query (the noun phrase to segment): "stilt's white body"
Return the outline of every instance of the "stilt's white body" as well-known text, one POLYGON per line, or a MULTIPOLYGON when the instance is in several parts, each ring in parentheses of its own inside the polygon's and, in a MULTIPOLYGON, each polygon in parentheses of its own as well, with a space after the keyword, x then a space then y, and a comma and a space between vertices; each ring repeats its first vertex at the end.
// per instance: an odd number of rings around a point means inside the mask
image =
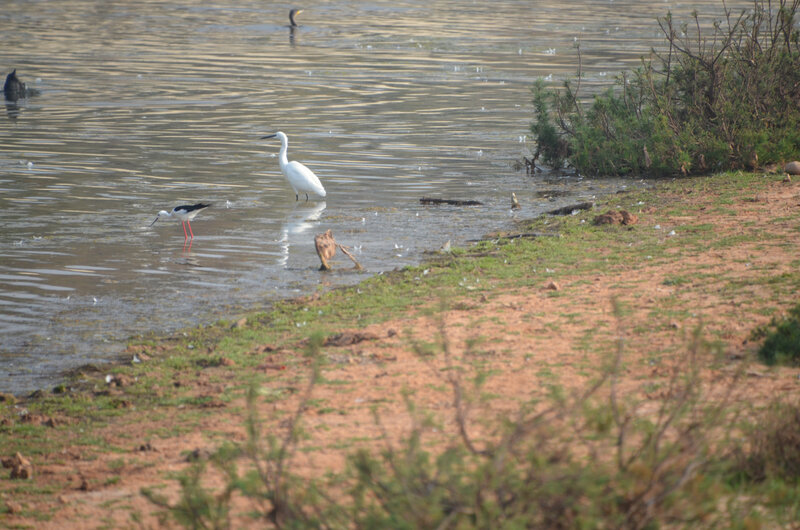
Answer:
POLYGON ((284 133, 279 131, 273 135, 281 140, 281 147, 279 155, 279 163, 281 170, 291 185, 296 195, 296 200, 299 200, 299 193, 305 193, 308 200, 308 193, 313 193, 323 198, 326 197, 326 192, 318 177, 308 168, 300 162, 295 161, 289 162, 287 154, 288 148, 288 138, 284 133))
POLYGON ((165 216, 170 217, 174 216, 181 220, 185 236, 185 238, 193 238, 193 234, 190 222, 201 210, 210 206, 210 204, 197 203, 192 205, 184 205, 178 206, 169 211, 161 210, 150 226, 152 226, 160 217, 165 216), (186 232, 186 225, 189 225, 189 233, 186 232))

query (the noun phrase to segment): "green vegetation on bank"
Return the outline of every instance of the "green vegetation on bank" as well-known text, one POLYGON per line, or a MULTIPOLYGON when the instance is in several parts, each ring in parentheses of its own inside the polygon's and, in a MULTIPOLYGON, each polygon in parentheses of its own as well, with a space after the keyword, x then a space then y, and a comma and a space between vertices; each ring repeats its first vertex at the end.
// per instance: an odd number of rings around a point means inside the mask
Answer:
POLYGON ((616 88, 594 97, 587 107, 580 101, 581 72, 575 83, 566 80, 562 90, 549 89, 542 81, 534 86, 535 121, 530 125, 543 163, 557 169, 568 163, 582 174, 596 176, 625 175, 658 176, 687 174, 755 167, 794 160, 800 150, 800 40, 796 20, 799 0, 755 0, 752 10, 735 15, 730 10, 709 30, 702 30, 696 13, 694 20, 676 25, 670 14, 658 21, 665 38, 664 51, 651 53, 638 70, 620 76, 616 88))
MULTIPOLYGON (((85 453, 118 453, 103 484, 115 483, 132 457, 130 444, 175 437, 198 428, 218 406, 227 409, 247 395, 250 405, 237 410, 249 438, 235 444, 226 433, 206 433, 220 449, 181 475, 182 499, 172 505, 153 487, 147 494, 186 527, 226 527, 236 517, 234 498, 251 500, 250 517, 291 527, 346 527, 349 521, 362 526, 390 528, 439 527, 546 527, 682 525, 749 527, 787 523, 800 517, 799 455, 781 449, 799 436, 796 403, 746 409, 723 400, 710 405, 697 376, 704 366, 724 366, 715 318, 732 318, 724 313, 707 315, 706 326, 669 353, 647 340, 652 329, 669 329, 671 321, 691 330, 697 323, 696 308, 687 307, 680 294, 696 291, 721 299, 719 306, 781 315, 800 290, 800 272, 777 273, 770 267, 748 267, 747 279, 732 270, 708 271, 693 259, 709 251, 778 243, 754 226, 734 233, 694 219, 708 211, 738 223, 734 206, 757 205, 766 186, 775 185, 781 176, 734 172, 708 177, 684 179, 604 198, 602 209, 626 209, 652 220, 624 228, 593 225, 591 211, 564 217, 545 217, 520 223, 519 232, 553 234, 532 239, 501 237, 435 257, 423 265, 370 278, 355 287, 333 290, 312 298, 285 301, 264 312, 247 316, 244 326, 225 322, 193 328, 171 337, 141 340, 131 346, 145 362, 111 368, 112 384, 106 382, 106 372, 81 374, 52 393, 23 403, 29 415, 56 419, 51 426, 22 420, 11 401, 0 403, 0 443, 6 456, 19 451, 33 460, 60 458, 63 443, 82 447, 85 453), (569 278, 614 278, 619 287, 618 320, 626 319, 626 270, 674 263, 660 282, 674 294, 653 301, 646 325, 625 329, 626 346, 595 331, 575 346, 610 359, 606 368, 584 367, 591 381, 580 395, 565 395, 544 365, 538 382, 553 391, 547 402, 527 403, 511 416, 493 422, 483 386, 492 376, 481 369, 479 340, 470 352, 453 351, 444 328, 434 344, 408 343, 422 357, 446 358, 453 369, 442 371, 442 385, 468 404, 459 422, 479 422, 494 435, 478 441, 457 432, 440 452, 427 443, 434 429, 440 432, 454 423, 423 409, 410 394, 406 405, 416 421, 406 442, 377 454, 359 448, 357 441, 340 441, 350 455, 347 470, 336 476, 302 481, 287 464, 303 438, 302 415, 334 413, 307 391, 327 385, 347 384, 324 377, 332 361, 320 341, 334 333, 411 314, 440 315, 443 303, 466 312, 498 294, 569 278), (664 384, 660 416, 648 417, 634 414, 643 404, 624 398, 609 402, 621 367, 616 359, 632 355, 656 367, 679 358, 679 368, 664 384), (300 402, 281 432, 264 432, 256 405, 298 398, 300 402), (98 432, 110 422, 141 422, 141 440, 110 442, 98 432), (282 352, 280 359, 296 377, 288 383, 259 367, 270 352, 282 352), (212 468, 226 480, 222 490, 209 490, 203 481, 212 468), (190 383, 200 378, 216 392, 198 395, 190 383), (151 429, 146 419, 170 418, 151 429)), ((35 499, 54 495, 58 489, 3 479, 0 490, 35 499)), ((543 296, 577 296, 581 285, 555 291, 541 291, 543 296)), ((780 221, 800 226, 800 212, 792 212, 780 221)))
POLYGON ((759 351, 759 358, 768 365, 780 364, 800 366, 800 303, 789 311, 786 317, 778 319, 774 318, 768 327, 756 329, 753 333, 753 339, 765 339, 759 351))

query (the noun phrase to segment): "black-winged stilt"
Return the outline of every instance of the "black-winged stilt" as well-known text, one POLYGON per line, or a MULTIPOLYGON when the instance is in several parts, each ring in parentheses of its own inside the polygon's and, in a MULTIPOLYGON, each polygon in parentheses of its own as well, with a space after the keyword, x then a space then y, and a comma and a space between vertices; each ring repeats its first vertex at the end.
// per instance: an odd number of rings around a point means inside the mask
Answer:
POLYGON ((190 222, 201 210, 210 206, 212 204, 197 203, 195 204, 177 206, 170 211, 163 210, 159 212, 156 218, 150 226, 152 226, 162 216, 175 216, 181 220, 184 231, 185 239, 189 239, 191 233, 191 238, 193 238, 193 234, 190 222), (186 225, 189 225, 189 233, 186 232, 186 225))

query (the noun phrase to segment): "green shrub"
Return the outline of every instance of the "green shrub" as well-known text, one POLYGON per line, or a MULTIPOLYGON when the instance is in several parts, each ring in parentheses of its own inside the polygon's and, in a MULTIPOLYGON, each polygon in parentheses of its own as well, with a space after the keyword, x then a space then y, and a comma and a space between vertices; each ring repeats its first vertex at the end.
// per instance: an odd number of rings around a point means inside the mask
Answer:
POLYGON ((781 0, 776 7, 768 0, 756 0, 752 11, 734 16, 726 9, 724 21, 715 23, 710 36, 703 35, 696 12, 691 25, 685 23, 676 28, 670 14, 658 21, 666 40, 667 52, 653 52, 635 72, 620 76, 616 88, 595 96, 588 108, 579 103, 580 69, 576 88, 566 81, 562 90, 547 90, 541 81, 533 87, 536 117, 531 129, 544 164, 559 169, 566 161, 581 173, 592 175, 642 175, 659 176, 756 167, 760 164, 783 161, 796 157, 800 151, 800 40, 794 22, 800 0, 781 0))
MULTIPOLYGON (((673 373, 666 385, 669 397, 660 402, 658 414, 642 414, 653 402, 621 397, 616 377, 620 355, 606 374, 571 397, 554 387, 550 401, 530 404, 499 418, 481 389, 487 377, 479 373, 469 382, 464 381, 464 367, 453 364, 462 352, 451 352, 443 324, 436 356, 447 363, 442 375, 453 392, 454 413, 452 430, 415 405, 408 392, 404 397, 412 422, 409 436, 397 445, 389 439, 376 412, 377 430, 384 433, 385 449, 378 454, 364 450, 351 454, 346 472, 315 481, 304 480, 291 472, 301 418, 310 398, 317 369, 283 436, 261 431, 252 392, 247 442, 222 448, 210 460, 227 481, 217 494, 201 486, 205 468, 200 463, 181 476, 181 498, 174 505, 151 493, 148 497, 186 528, 229 528, 232 519, 245 514, 231 513, 232 492, 250 500, 248 515, 263 525, 284 528, 374 528, 397 529, 436 528, 654 528, 660 525, 721 527, 731 523, 728 512, 719 511, 721 476, 712 474, 710 437, 725 427, 723 403, 711 406, 700 392, 698 361, 705 346, 697 334, 686 355, 676 361, 673 373), (447 445, 438 451, 428 438, 447 445), (479 425, 484 434, 475 437, 473 430, 479 425), (478 421, 469 417, 482 412, 478 421)), ((415 348, 424 360, 428 358, 417 344, 415 348)))
POLYGON ((769 365, 782 364, 800 366, 800 304, 799 304, 791 309, 788 316, 781 320, 774 320, 768 328, 775 328, 770 331, 761 331, 767 337, 758 352, 760 360, 769 365))

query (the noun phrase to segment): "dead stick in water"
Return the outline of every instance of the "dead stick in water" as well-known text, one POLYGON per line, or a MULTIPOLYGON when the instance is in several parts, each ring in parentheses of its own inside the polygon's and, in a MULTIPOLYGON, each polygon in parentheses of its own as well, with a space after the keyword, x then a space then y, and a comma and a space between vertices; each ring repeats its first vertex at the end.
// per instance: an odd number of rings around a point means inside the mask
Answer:
POLYGON ((428 198, 424 197, 420 199, 420 203, 425 205, 430 204, 444 204, 460 206, 467 206, 482 205, 483 203, 479 201, 473 200, 462 200, 446 199, 428 198))
POLYGON ((557 233, 535 232, 528 232, 526 233, 517 233, 477 239, 470 239, 466 242, 473 243, 491 241, 495 241, 505 239, 535 238, 542 237, 558 237, 561 235, 557 233))
POLYGON ((337 243, 338 248, 354 262, 356 270, 363 270, 363 268, 360 264, 355 258, 349 251, 349 248, 337 243))

